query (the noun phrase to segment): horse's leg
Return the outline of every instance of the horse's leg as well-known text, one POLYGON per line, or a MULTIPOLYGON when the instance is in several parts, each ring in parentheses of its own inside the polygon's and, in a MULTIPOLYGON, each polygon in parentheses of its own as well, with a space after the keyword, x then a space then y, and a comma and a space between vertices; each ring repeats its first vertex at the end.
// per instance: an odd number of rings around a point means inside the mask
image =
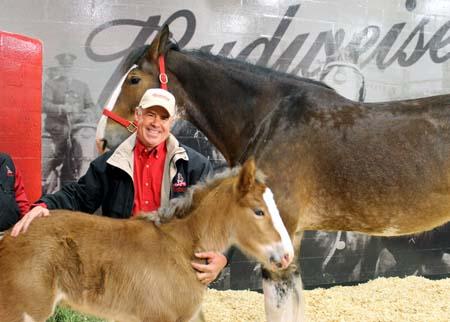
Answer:
POLYGON ((295 246, 296 244, 296 258, 288 269, 280 273, 273 273, 265 269, 262 270, 264 296, 265 306, 266 320, 270 322, 306 322, 304 301, 302 291, 302 284, 300 272, 300 267, 296 264, 299 257, 300 247, 300 241, 303 234, 301 233, 296 236, 295 246))

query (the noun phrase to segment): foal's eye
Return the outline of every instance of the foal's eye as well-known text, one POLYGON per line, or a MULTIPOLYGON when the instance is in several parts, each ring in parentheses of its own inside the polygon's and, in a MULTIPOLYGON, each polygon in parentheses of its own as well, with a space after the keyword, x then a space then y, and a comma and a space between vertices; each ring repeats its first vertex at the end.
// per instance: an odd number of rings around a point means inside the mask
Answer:
POLYGON ((130 80, 131 84, 134 84, 135 85, 139 83, 141 79, 138 77, 132 77, 130 80))
POLYGON ((253 209, 254 212, 256 216, 263 216, 265 215, 263 210, 257 209, 253 209))

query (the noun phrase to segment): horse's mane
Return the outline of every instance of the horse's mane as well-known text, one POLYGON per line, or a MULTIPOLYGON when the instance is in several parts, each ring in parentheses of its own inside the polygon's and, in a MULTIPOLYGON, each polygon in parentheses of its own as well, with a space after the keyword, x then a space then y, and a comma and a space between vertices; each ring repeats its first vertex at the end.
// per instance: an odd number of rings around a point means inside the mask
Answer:
POLYGON ((296 75, 278 71, 270 68, 258 65, 248 62, 219 55, 215 55, 201 50, 195 49, 190 50, 181 50, 179 51, 196 57, 202 60, 207 60, 226 67, 225 71, 232 71, 237 70, 241 72, 244 71, 264 78, 280 80, 281 79, 287 79, 292 80, 298 82, 304 82, 316 85, 330 89, 333 89, 321 81, 298 76, 296 75), (234 69, 230 69, 231 66, 234 69))
MULTIPOLYGON (((246 71, 251 74, 266 78, 275 79, 287 79, 299 82, 304 82, 316 85, 330 89, 333 89, 323 82, 295 75, 274 70, 267 67, 256 65, 248 62, 230 58, 223 56, 211 54, 211 53, 197 49, 187 50, 181 50, 176 42, 170 40, 167 49, 173 50, 190 55, 202 60, 210 61, 217 64, 225 66, 225 70, 230 72, 237 70, 241 72, 246 71), (233 70, 228 67, 233 67, 233 70)), ((121 67, 123 73, 126 73, 133 64, 139 63, 151 45, 144 45, 131 50, 129 54, 125 59, 121 67)))
MULTIPOLYGON (((181 219, 187 217, 200 203, 204 196, 221 184, 225 179, 238 176, 241 166, 238 166, 233 168, 224 170, 224 171, 206 179, 206 181, 197 184, 189 188, 182 197, 171 199, 168 207, 162 207, 155 211, 139 216, 138 218, 154 222, 158 225, 170 222, 172 219, 177 218, 181 219)), ((265 176, 261 171, 257 170, 256 173, 256 181, 261 184, 265 184, 265 176)))

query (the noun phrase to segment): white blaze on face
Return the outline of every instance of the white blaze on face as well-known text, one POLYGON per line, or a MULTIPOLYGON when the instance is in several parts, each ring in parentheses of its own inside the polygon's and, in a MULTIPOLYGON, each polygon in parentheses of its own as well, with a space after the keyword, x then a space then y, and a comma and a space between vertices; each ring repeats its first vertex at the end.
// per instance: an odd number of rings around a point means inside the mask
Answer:
MULTIPOLYGON (((105 107, 105 109, 109 110, 111 111, 115 105, 116 102, 121 91, 122 86, 127 76, 133 69, 137 68, 137 65, 133 65, 125 74, 120 80, 110 97, 105 107)), ((102 115, 97 125, 96 138, 98 140, 102 140, 105 136, 107 117, 104 115, 102 115)))
POLYGON ((288 252, 290 258, 292 259, 294 255, 293 245, 288 233, 283 223, 274 199, 272 191, 267 187, 263 195, 263 198, 267 206, 273 222, 275 228, 280 235, 282 244, 284 250, 288 252))

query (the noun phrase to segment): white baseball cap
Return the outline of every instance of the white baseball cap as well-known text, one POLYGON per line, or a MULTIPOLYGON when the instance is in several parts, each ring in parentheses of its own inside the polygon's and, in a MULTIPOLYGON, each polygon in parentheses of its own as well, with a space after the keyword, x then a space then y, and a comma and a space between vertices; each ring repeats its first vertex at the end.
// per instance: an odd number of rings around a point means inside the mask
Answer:
POLYGON ((160 106, 166 109, 170 116, 175 115, 175 97, 169 92, 163 89, 157 88, 153 88, 146 90, 140 102, 138 107, 144 109, 155 106, 160 106))

